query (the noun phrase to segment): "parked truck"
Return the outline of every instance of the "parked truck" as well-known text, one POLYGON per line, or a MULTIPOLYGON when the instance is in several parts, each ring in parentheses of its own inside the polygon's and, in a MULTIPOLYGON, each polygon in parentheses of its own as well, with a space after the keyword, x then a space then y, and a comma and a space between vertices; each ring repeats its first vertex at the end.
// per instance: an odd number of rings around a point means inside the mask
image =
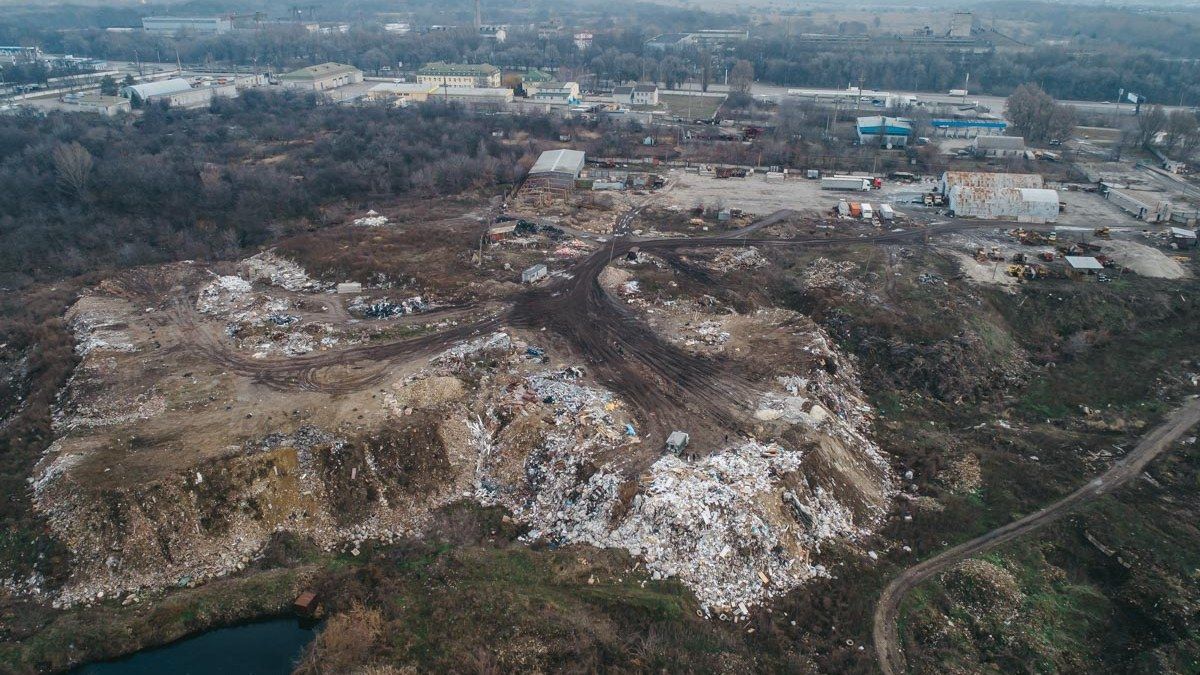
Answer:
POLYGON ((863 203, 861 208, 862 214, 862 219, 868 221, 873 220, 874 216, 874 212, 872 206, 868 203, 863 203))
POLYGON ((866 191, 870 190, 871 186, 871 181, 867 178, 855 176, 832 176, 820 178, 822 189, 841 190, 866 191))
POLYGON ((879 216, 884 221, 890 221, 894 219, 895 215, 894 211, 890 205, 891 204, 883 203, 879 205, 879 216))

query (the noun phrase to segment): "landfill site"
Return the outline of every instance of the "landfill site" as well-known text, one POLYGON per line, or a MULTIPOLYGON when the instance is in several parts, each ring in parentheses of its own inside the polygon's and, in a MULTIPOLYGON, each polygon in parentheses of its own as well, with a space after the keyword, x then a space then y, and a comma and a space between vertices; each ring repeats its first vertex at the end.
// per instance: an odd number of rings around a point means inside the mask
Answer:
MULTIPOLYGON (((1022 304, 1086 293, 1135 293, 1194 278, 1195 225, 1134 219, 1096 192, 1045 183, 1039 175, 953 172, 938 176, 819 176, 695 167, 631 166, 556 152, 509 194, 419 224, 403 218, 400 207, 381 207, 240 261, 174 263, 125 271, 90 288, 66 313, 80 361, 55 405, 55 439, 30 479, 36 507, 74 556, 70 579, 45 599, 59 607, 128 604, 170 588, 199 586, 246 571, 281 534, 301 537, 325 551, 355 558, 369 545, 419 538, 439 510, 461 502, 502 509, 528 547, 616 549, 630 558, 629 574, 682 583, 705 621, 743 623, 809 584, 836 584, 844 568, 910 561, 924 540, 907 529, 946 508, 926 488, 961 496, 979 489, 979 453, 947 440, 935 460, 901 460, 901 446, 944 431, 940 425, 903 439, 904 406, 935 400, 948 417, 959 402, 997 400, 1050 361, 1017 337, 1022 304)), ((20 592, 51 593, 31 577, 20 592)), ((997 413, 992 431, 1007 434, 1006 413, 997 413)))

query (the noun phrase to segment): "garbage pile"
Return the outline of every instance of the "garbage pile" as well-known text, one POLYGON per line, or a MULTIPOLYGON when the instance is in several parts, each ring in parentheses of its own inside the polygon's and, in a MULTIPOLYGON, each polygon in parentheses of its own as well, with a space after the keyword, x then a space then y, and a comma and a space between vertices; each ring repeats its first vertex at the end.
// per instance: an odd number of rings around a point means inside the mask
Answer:
POLYGON ((313 292, 328 290, 328 284, 324 284, 310 278, 304 268, 296 263, 279 256, 272 251, 266 251, 246 259, 243 263, 251 280, 262 280, 272 285, 294 292, 305 291, 313 292))
POLYGON ((743 247, 732 249, 722 249, 713 257, 708 267, 715 270, 725 272, 736 270, 760 268, 769 264, 767 260, 756 247, 743 247))
POLYGON ((228 312, 245 307, 252 301, 252 284, 239 276, 226 275, 218 277, 212 282, 200 289, 196 305, 198 311, 209 314, 214 314, 228 312))
MULTIPOLYGON (((809 557, 827 539, 861 536, 874 522, 860 522, 846 505, 820 485, 810 484, 804 466, 806 451, 751 440, 694 461, 667 453, 638 478, 624 474, 617 458, 629 455, 622 447, 643 442, 622 402, 609 391, 587 384, 581 368, 536 371, 506 386, 484 415, 471 422, 472 440, 478 456, 474 494, 482 504, 503 506, 531 528, 525 538, 561 545, 576 543, 623 548, 641 559, 655 578, 677 577, 696 593, 707 615, 732 620, 744 618, 751 607, 828 571, 809 557)), ((876 448, 864 434, 867 420, 857 387, 843 399, 821 389, 834 386, 836 375, 827 378, 780 378, 780 386, 808 399, 819 399, 828 421, 813 425, 864 447, 869 461, 884 464, 876 448)), ((519 359, 523 344, 496 336, 476 340, 450 352, 456 358, 467 359, 494 346, 503 346, 519 359)), ((847 366, 844 378, 853 378, 853 370, 847 366)), ((815 405, 802 410, 812 417, 815 405)))
POLYGON ((75 350, 78 355, 85 356, 95 350, 126 352, 137 351, 130 334, 127 325, 119 312, 119 308, 112 305, 122 302, 111 298, 102 298, 94 296, 85 296, 78 301, 67 314, 67 320, 76 340, 75 350))
POLYGON ((415 296, 394 302, 386 297, 368 302, 366 296, 359 296, 346 308, 350 311, 371 319, 384 319, 422 312, 427 309, 427 305, 421 296, 415 296))
POLYGON ((590 253, 592 249, 588 243, 578 238, 574 238, 557 247, 554 252, 554 255, 564 258, 576 258, 590 253))
POLYGON ((851 261, 834 261, 821 257, 813 261, 801 271, 799 280, 802 287, 808 290, 814 290, 833 291, 852 298, 864 298, 868 291, 863 283, 850 277, 858 271, 858 265, 851 261))
POLYGON ((390 222, 388 218, 371 209, 364 217, 357 218, 353 222, 354 226, 375 227, 380 227, 386 225, 390 222))

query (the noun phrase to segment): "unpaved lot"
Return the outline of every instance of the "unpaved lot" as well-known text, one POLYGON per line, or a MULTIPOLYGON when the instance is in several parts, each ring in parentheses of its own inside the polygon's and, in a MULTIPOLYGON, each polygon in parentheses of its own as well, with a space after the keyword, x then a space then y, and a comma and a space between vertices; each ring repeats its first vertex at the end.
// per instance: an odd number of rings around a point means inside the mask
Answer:
POLYGON ((784 208, 813 214, 824 213, 835 206, 840 198, 850 193, 822 190, 819 181, 796 178, 767 180, 763 175, 755 175, 744 178, 719 179, 709 176, 675 170, 669 174, 671 185, 660 197, 659 205, 690 209, 700 205, 707 207, 719 205, 723 208, 736 208, 752 214, 765 215, 784 208))
POLYGON ((1141 223, 1097 193, 1059 190, 1059 202, 1066 204, 1065 208, 1059 215, 1057 223, 1067 225, 1074 225, 1090 227, 1113 226, 1139 226, 1141 223))

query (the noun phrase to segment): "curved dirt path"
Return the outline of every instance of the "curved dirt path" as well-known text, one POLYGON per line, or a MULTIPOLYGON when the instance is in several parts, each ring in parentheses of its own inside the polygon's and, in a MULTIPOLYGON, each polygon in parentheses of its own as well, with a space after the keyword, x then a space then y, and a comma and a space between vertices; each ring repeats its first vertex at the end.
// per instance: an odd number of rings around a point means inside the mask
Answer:
POLYGON ((905 658, 900 646, 896 623, 901 602, 914 587, 929 577, 962 561, 1022 535, 1035 531, 1055 521, 1079 507, 1115 490, 1141 473, 1148 463, 1164 452, 1172 442, 1200 421, 1200 399, 1192 399, 1172 413, 1166 421, 1144 436, 1137 446, 1100 475, 1062 499, 1042 509, 972 540, 956 546, 906 569, 885 588, 876 607, 873 624, 873 638, 877 659, 881 669, 886 675, 895 675, 906 671, 905 658))

